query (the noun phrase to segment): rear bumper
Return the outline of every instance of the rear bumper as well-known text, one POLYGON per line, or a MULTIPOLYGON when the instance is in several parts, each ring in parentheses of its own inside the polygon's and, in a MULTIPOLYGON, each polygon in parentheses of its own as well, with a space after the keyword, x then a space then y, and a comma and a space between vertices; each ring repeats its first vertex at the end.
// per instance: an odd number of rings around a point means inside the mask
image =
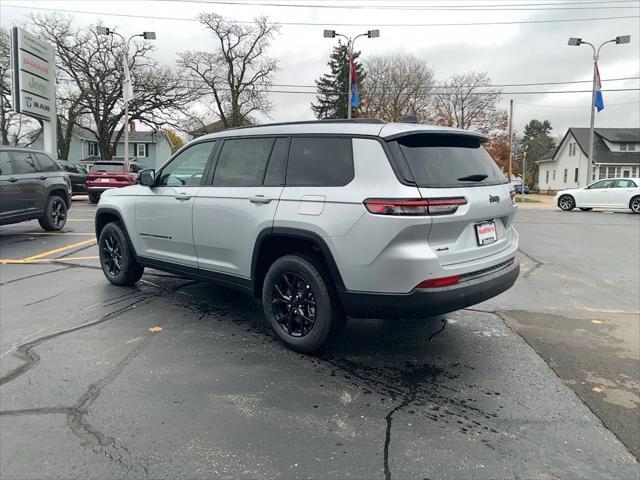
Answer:
POLYGON ((111 186, 93 186, 87 185, 86 188, 87 192, 92 193, 98 193, 111 189, 117 188, 119 187, 111 186))
POLYGON ((499 269, 486 274, 480 274, 453 286, 437 288, 415 290, 407 294, 380 294, 365 292, 341 291, 340 295, 344 309, 349 316, 360 318, 418 318, 439 315, 468 307, 492 298, 509 289, 517 280, 519 273, 519 262, 514 258, 511 262, 499 269))

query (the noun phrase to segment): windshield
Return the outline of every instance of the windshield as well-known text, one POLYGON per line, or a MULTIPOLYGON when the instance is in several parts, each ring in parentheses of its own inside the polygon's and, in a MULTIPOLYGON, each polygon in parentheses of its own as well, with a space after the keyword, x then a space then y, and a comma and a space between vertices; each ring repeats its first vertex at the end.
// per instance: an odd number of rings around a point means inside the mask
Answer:
POLYGON ((459 187, 493 185, 507 183, 506 179, 491 157, 481 145, 479 139, 470 136, 454 135, 413 135, 401 138, 396 141, 407 162, 409 168, 418 187, 459 187))
POLYGON ((124 165, 116 163, 103 163, 97 164, 97 163, 90 166, 90 172, 124 172, 124 165))

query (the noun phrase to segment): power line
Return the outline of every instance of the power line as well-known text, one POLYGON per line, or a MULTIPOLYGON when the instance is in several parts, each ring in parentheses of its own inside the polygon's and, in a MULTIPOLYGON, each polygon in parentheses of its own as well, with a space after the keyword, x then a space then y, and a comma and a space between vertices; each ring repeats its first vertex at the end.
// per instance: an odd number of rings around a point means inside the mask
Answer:
MULTIPOLYGON (((381 24, 376 22, 374 26, 392 28, 396 27, 403 28, 408 28, 417 27, 421 28, 430 27, 475 26, 485 26, 527 24, 568 23, 609 20, 629 19, 640 18, 640 15, 626 16, 598 17, 581 18, 536 20, 505 21, 499 22, 476 22, 444 23, 424 23, 418 24, 389 23, 381 24)), ((199 22, 197 18, 171 17, 127 14, 66 9, 57 9, 41 7, 14 5, 8 5, 4 4, 1 8, 13 8, 64 13, 73 13, 100 16, 105 16, 159 20, 199 22)), ((272 22, 279 25, 286 26, 324 26, 347 27, 371 27, 372 24, 358 23, 301 22, 272 22)), ((233 20, 229 20, 230 23, 241 24, 254 24, 258 22, 253 20, 245 21, 233 20)))
POLYGON ((527 11, 534 10, 541 11, 568 10, 639 9, 640 5, 603 5, 590 3, 583 6, 576 3, 566 7, 561 4, 538 4, 502 5, 498 4, 472 5, 420 5, 416 6, 408 5, 375 5, 353 4, 348 5, 332 4, 284 3, 239 1, 223 0, 149 0, 154 2, 185 3, 203 5, 250 6, 285 8, 306 8, 334 10, 338 9, 357 10, 381 10, 404 11, 527 11))
MULTIPOLYGON (((557 106, 551 105, 533 104, 522 102, 517 102, 517 105, 523 105, 527 106, 543 108, 564 109, 589 109, 591 106, 557 106)), ((605 106, 606 108, 622 106, 626 106, 640 103, 640 101, 634 101, 630 102, 627 102, 611 104, 607 103, 605 106)))

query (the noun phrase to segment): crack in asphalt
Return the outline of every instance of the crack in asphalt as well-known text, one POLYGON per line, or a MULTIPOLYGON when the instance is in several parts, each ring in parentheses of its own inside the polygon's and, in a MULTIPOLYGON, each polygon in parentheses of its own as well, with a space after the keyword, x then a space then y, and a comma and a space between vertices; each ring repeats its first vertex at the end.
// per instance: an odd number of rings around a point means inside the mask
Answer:
POLYGON ((447 325, 447 320, 448 319, 445 318, 441 319, 442 327, 437 331, 432 334, 428 337, 428 341, 430 341, 436 336, 442 333, 445 329, 447 325))
POLYGON ((58 296, 64 292, 62 291, 59 292, 49 297, 44 298, 36 301, 25 304, 25 305, 22 306, 25 307, 33 305, 44 302, 48 300, 50 300, 58 296))
POLYGON ((542 266, 545 264, 541 261, 532 256, 526 252, 519 248, 518 247, 518 251, 534 264, 532 268, 522 274, 522 277, 526 279, 542 266))
POLYGON ((141 293, 141 298, 137 299, 133 302, 103 316, 96 320, 66 329, 61 330, 42 336, 18 346, 13 355, 26 362, 13 369, 6 374, 0 377, 0 386, 14 380, 35 366, 40 360, 40 356, 32 349, 38 345, 52 339, 103 323, 122 314, 150 297, 141 293))
MULTIPOLYGON (((65 265, 63 268, 59 268, 52 270, 22 277, 15 279, 6 281, 0 283, 0 286, 8 285, 14 283, 21 281, 26 280, 40 276, 46 275, 57 272, 69 269, 70 267, 65 265)), ((32 264, 20 264, 23 265, 43 265, 40 263, 34 263, 32 264)))

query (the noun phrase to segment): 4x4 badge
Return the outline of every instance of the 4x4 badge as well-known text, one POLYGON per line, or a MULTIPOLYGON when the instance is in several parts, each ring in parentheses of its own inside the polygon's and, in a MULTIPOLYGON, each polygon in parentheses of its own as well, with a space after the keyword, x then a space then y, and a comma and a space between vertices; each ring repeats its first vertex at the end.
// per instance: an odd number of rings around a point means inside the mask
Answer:
POLYGON ((500 197, 498 196, 494 196, 490 195, 489 198, 490 203, 499 203, 500 201, 500 197))

